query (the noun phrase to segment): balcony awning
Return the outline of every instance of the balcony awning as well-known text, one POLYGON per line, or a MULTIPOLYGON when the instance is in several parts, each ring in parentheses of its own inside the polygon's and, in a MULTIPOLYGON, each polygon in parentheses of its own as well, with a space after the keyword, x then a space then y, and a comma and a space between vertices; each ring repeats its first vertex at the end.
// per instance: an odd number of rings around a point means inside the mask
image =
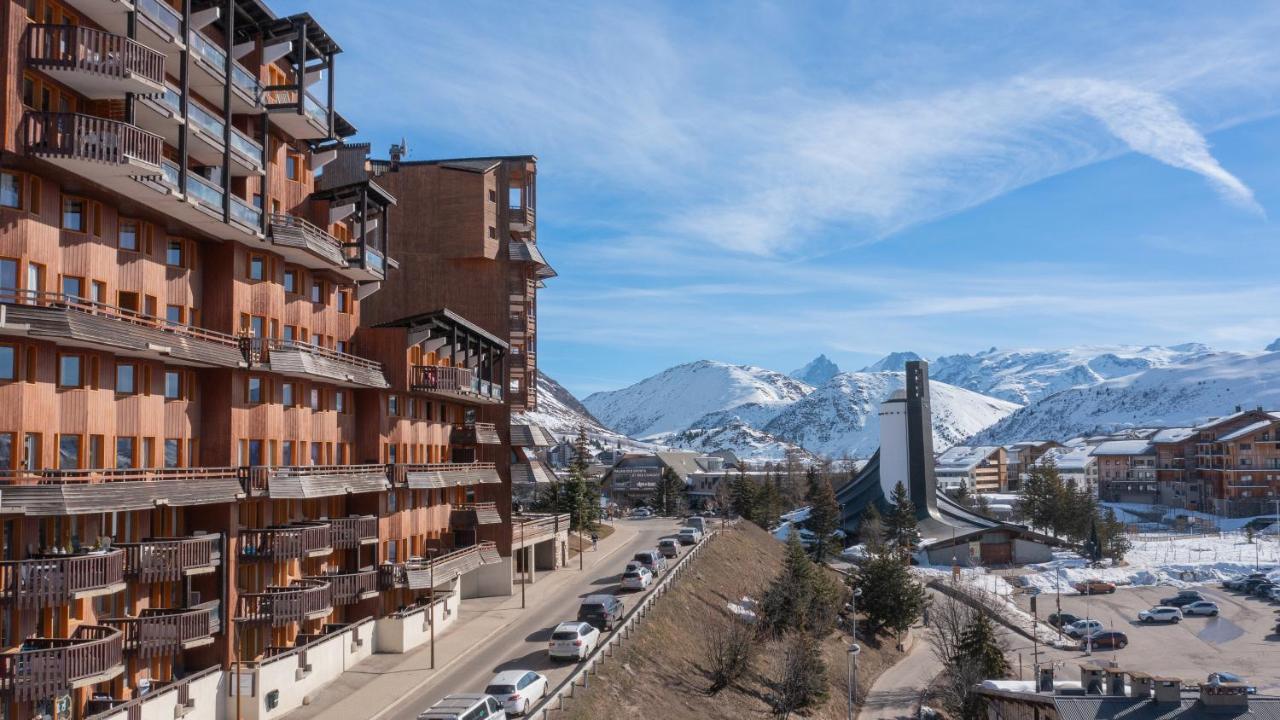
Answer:
POLYGON ((298 473, 282 468, 268 476, 268 496, 272 498, 289 499, 304 499, 320 497, 342 496, 357 493, 380 492, 390 487, 385 475, 372 473, 298 473))
POLYGON ((515 262, 529 262, 538 265, 535 274, 538 278, 550 278, 558 276, 557 272, 551 267, 535 244, 523 241, 511 241, 509 245, 509 259, 515 262))
POLYGON ((513 423, 510 428, 511 442, 512 447, 549 447, 555 444, 555 440, 552 435, 539 425, 532 423, 513 423))
POLYGON ((449 525, 462 528, 480 525, 502 524, 501 514, 493 507, 489 505, 456 507, 452 510, 449 525))
POLYGON ((540 461, 535 460, 527 463, 512 463, 511 468, 511 478, 513 483, 528 483, 549 484, 557 479, 554 473, 540 461))
POLYGON ((486 467, 413 470, 407 471, 405 475, 408 487, 412 489, 437 489, 449 487, 482 484, 500 483, 502 479, 498 475, 496 469, 491 466, 486 467))
POLYGON ((306 251, 322 258, 335 267, 346 267, 347 261, 340 247, 320 236, 305 225, 299 222, 279 221, 273 218, 269 226, 271 241, 278 246, 306 251))
POLYGON ((243 496, 243 490, 237 477, 194 477, 148 481, 72 482, 31 485, 0 485, 0 494, 6 508, 22 508, 27 516, 61 516, 99 514, 105 512, 121 512, 150 509, 164 505, 176 507, 231 503, 243 496))
POLYGON ((287 374, 299 374, 327 378, 341 383, 376 388, 385 388, 389 386, 384 376, 379 368, 362 364, 350 363, 321 354, 307 351, 299 347, 282 346, 272 349, 269 358, 271 371, 287 374))

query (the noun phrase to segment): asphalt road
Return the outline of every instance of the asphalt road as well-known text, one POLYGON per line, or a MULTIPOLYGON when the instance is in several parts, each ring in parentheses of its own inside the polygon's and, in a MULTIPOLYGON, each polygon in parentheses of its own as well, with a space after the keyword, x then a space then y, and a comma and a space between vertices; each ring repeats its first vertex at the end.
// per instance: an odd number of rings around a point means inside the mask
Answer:
MULTIPOLYGON (((1138 622, 1137 613, 1159 604, 1160 599, 1177 594, 1177 589, 1169 587, 1121 587, 1113 594, 1088 596, 1074 595, 1061 597, 1063 611, 1100 620, 1109 629, 1125 632, 1130 644, 1123 650, 1095 651, 1095 658, 1116 661, 1124 667, 1193 682, 1204 681, 1209 672, 1224 671, 1238 673, 1265 693, 1280 693, 1280 638, 1274 631, 1279 605, 1245 596, 1210 585, 1195 588, 1220 605, 1220 615, 1214 618, 1190 616, 1177 624, 1147 624, 1138 622)), ((1081 651, 1050 650, 1049 655, 1056 661, 1064 661, 1058 677, 1078 680, 1078 664, 1088 659, 1081 651)), ((1039 595, 1039 614, 1042 619, 1054 611, 1056 596, 1050 592, 1039 595)), ((1018 601, 1025 610, 1029 605, 1023 595, 1018 601)), ((1019 637, 1015 642, 1029 646, 1029 641, 1019 637)), ((1030 652, 1025 652, 1026 663, 1030 665, 1030 652)))
MULTIPOLYGON (((598 593, 613 593, 621 595, 628 610, 645 594, 618 590, 619 575, 636 551, 655 546, 659 538, 673 534, 682 524, 670 519, 657 518, 641 520, 618 520, 619 526, 638 530, 635 537, 612 549, 595 571, 587 570, 585 576, 566 583, 528 608, 525 615, 502 632, 477 646, 469 655, 446 668, 415 692, 393 701, 379 716, 379 720, 414 720, 421 711, 449 693, 481 692, 496 672, 515 669, 529 669, 547 675, 551 689, 571 673, 576 664, 565 661, 552 662, 547 656, 547 645, 551 631, 559 622, 575 620, 579 597, 598 593)), ((578 574, 575 558, 571 558, 569 567, 558 572, 578 574)))

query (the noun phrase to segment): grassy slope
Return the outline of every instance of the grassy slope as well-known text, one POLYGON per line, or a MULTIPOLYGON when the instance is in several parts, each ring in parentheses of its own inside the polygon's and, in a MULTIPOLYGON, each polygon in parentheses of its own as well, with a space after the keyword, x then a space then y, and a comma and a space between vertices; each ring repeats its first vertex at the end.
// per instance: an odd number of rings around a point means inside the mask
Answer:
MULTIPOLYGON (((710 626, 715 614, 728 617, 726 603, 748 595, 755 596, 780 571, 784 546, 754 525, 745 523, 716 537, 688 574, 657 604, 632 641, 623 643, 619 652, 603 666, 598 676, 590 677, 590 688, 568 702, 566 717, 576 720, 607 718, 654 720, 658 718, 764 718, 770 715, 768 696, 772 679, 780 675, 781 651, 779 643, 770 643, 758 654, 751 673, 736 685, 713 696, 705 692, 709 684, 705 670, 702 627, 710 626)), ((836 720, 845 718, 846 677, 845 652, 849 638, 836 633, 823 643, 832 688, 826 705, 813 711, 808 717, 836 720)), ((859 657, 859 684, 864 694, 874 678, 901 656, 886 642, 882 648, 866 647, 859 657)))

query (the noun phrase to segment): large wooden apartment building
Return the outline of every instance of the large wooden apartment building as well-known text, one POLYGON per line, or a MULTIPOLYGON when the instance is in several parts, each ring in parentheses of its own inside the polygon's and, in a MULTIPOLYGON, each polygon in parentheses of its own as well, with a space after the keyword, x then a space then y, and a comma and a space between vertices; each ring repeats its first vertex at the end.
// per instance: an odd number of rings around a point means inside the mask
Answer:
MULTIPOLYGON (((463 181, 423 190, 406 183, 411 173, 367 172, 366 147, 343 144, 356 131, 335 109, 337 42, 308 14, 280 17, 259 0, 7 0, 0 4, 4 101, 0 108, 0 519, 0 718, 81 717, 127 707, 149 692, 176 687, 179 708, 193 705, 186 683, 244 662, 251 669, 367 618, 398 617, 486 570, 510 587, 509 411, 534 404, 536 286, 547 273, 533 242, 533 158, 469 164, 463 181), (426 262, 424 245, 397 231, 395 223, 463 222, 445 210, 467 201, 479 209, 477 228, 453 225, 428 236, 451 257, 449 263, 426 262), (412 284, 396 281, 413 262, 412 284)), ((278 702, 252 682, 239 682, 235 702, 278 702)))

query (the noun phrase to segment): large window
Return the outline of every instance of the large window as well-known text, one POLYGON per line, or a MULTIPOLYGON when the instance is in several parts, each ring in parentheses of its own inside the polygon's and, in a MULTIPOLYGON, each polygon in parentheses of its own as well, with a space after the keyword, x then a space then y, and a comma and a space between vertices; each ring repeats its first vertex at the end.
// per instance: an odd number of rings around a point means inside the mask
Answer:
POLYGON ((310 461, 312 465, 319 465, 323 464, 323 447, 321 443, 317 442, 312 442, 310 447, 311 451, 311 456, 310 461))
POLYGON ((18 263, 15 259, 0 259, 0 298, 5 299, 12 299, 17 295, 18 285, 18 263))
POLYGON ((79 277, 67 276, 63 276, 62 281, 61 293, 68 298, 81 299, 84 297, 84 279, 79 277))
POLYGON ((137 221, 121 219, 118 224, 118 246, 120 250, 137 251, 139 248, 139 227, 137 221))
POLYGON ((23 187, 22 176, 6 172, 0 174, 0 206, 12 208, 22 208, 23 204, 22 199, 22 189, 23 187))
POLYGON ((321 393, 319 388, 311 387, 309 395, 309 406, 311 410, 316 411, 321 410, 321 393))
POLYGON ((286 408, 292 407, 296 404, 295 391, 296 384, 292 382, 284 382, 282 385, 282 405, 286 408))
MULTIPOLYGON (((0 380, 5 380, 9 381, 16 380, 17 366, 17 351, 15 345, 0 345, 0 380)), ((0 467, 6 467, 1 464, 0 467)))
POLYGON ((263 382, 262 378, 254 377, 247 378, 246 391, 246 402, 252 404, 259 404, 263 402, 263 382))
POLYGON ((183 306, 177 305, 166 305, 166 321, 171 324, 179 325, 184 323, 185 315, 183 306))
POLYGON ((182 240, 169 240, 166 251, 166 264, 175 267, 181 267, 185 266, 184 259, 184 246, 182 240))
POLYGON ((248 263, 248 277, 252 280, 264 280, 266 275, 266 261, 265 257, 258 255, 250 255, 248 263))
POLYGON ((126 363, 119 363, 116 368, 116 384, 115 389, 117 394, 135 394, 137 391, 137 369, 135 365, 126 363))
POLYGON ((263 440, 248 440, 248 460, 247 464, 251 466, 258 466, 263 465, 263 440))
POLYGON ((334 410, 339 413, 345 413, 346 411, 345 392, 340 390, 334 392, 334 410))
POLYGON ((58 378, 58 386, 64 388, 80 388, 84 386, 83 370, 82 366, 83 360, 82 356, 71 354, 59 355, 58 378))
POLYGON ((131 468, 135 466, 136 452, 136 439, 132 437, 118 437, 116 444, 116 468, 121 469, 131 468))
POLYGON ((290 440, 286 440, 282 442, 282 449, 281 464, 284 466, 292 466, 295 464, 294 449, 294 442, 290 440))
POLYGON ((297 293, 297 283, 298 275, 297 271, 291 268, 285 268, 283 275, 283 282, 284 290, 289 293, 297 293))
POLYGON ((181 467, 181 440, 173 438, 166 438, 164 442, 164 454, 163 463, 166 468, 181 467))
POLYGON ((59 460, 59 469, 67 470, 78 469, 81 467, 81 437, 78 435, 61 435, 58 440, 59 460))
POLYGON ((11 433, 0 433, 0 469, 8 470, 13 468, 15 458, 14 454, 15 434, 11 433))
POLYGON ((324 285, 322 281, 316 280, 311 283, 310 301, 314 303, 324 303, 324 285))
POLYGON ((79 232, 84 232, 86 227, 85 214, 85 201, 81 199, 72 197, 63 197, 62 220, 62 229, 79 232))
POLYGON ((164 396, 167 399, 181 399, 181 376, 180 371, 172 370, 165 371, 164 396))

